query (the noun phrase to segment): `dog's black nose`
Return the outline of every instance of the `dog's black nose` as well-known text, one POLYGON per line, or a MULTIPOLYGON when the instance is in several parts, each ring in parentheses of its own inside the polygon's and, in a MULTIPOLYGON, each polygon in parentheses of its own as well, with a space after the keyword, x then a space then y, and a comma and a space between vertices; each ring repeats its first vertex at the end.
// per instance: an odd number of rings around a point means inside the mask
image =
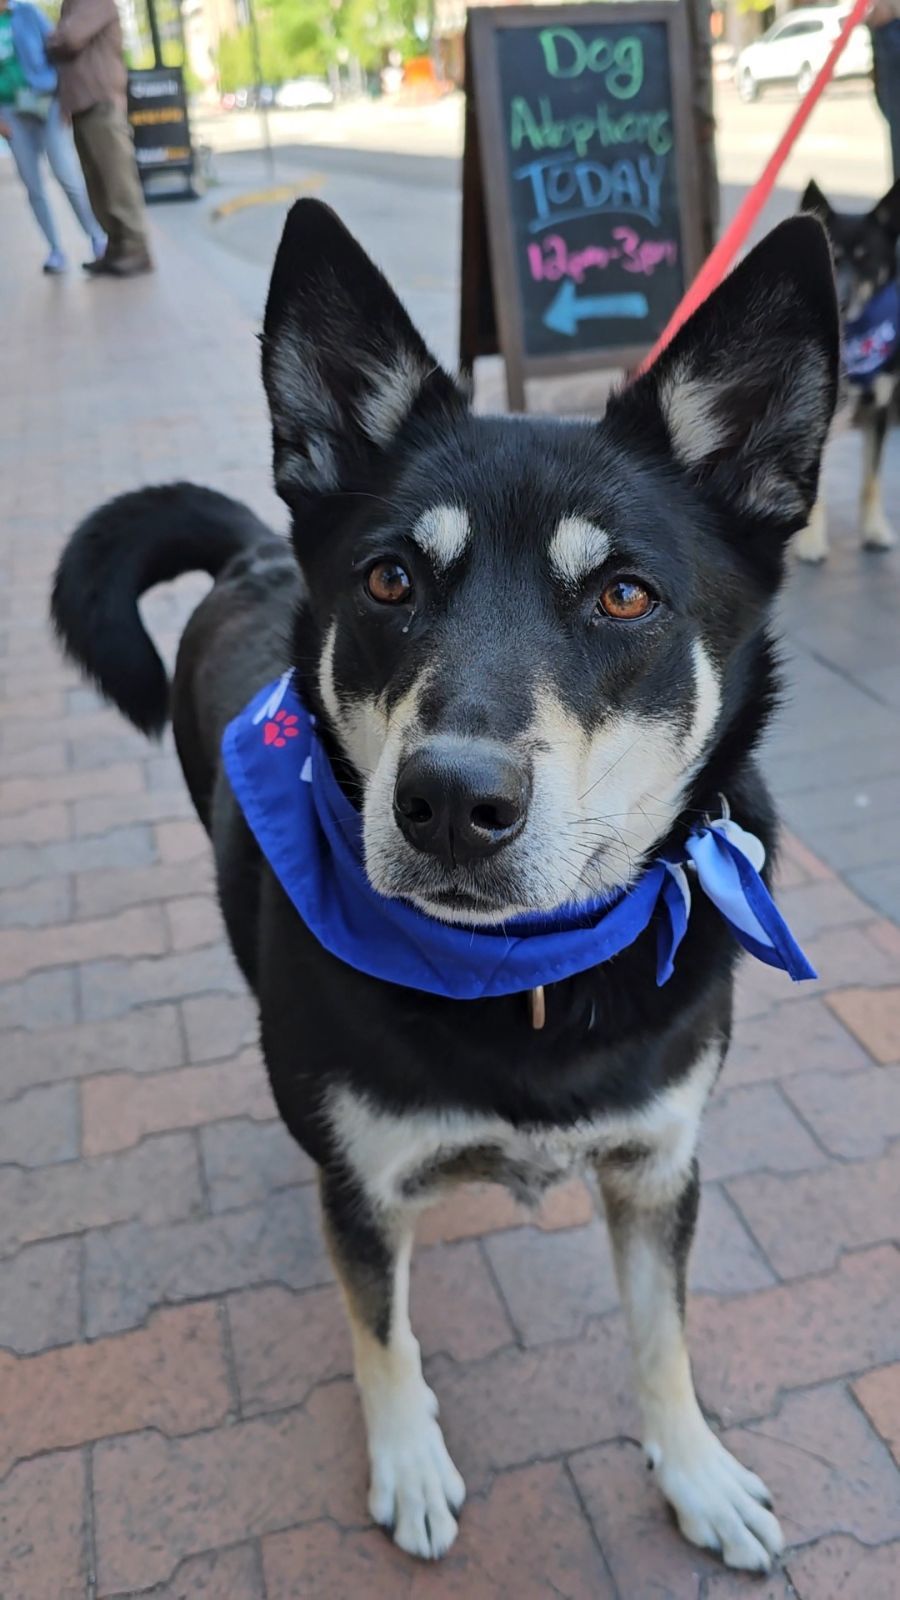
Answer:
POLYGON ((488 857, 517 836, 525 823, 530 795, 530 776, 517 757, 487 742, 435 741, 412 754, 400 768, 394 794, 394 810, 397 823, 407 840, 418 850, 434 855, 449 866, 465 865, 488 857))

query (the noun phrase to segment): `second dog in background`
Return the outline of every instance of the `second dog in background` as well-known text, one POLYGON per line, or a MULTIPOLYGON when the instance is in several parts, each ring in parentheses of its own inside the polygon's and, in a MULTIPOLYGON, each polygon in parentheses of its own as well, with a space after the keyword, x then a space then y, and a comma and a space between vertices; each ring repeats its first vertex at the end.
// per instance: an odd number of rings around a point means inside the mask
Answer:
MULTIPOLYGON (((859 529, 862 546, 876 550, 890 550, 898 541, 882 506, 881 465, 887 429, 896 416, 898 384, 900 380, 900 279, 896 252, 900 235, 900 181, 867 213, 848 213, 835 210, 814 181, 809 182, 801 201, 801 210, 816 214, 825 225, 832 246, 842 327, 845 404, 852 406, 852 421, 863 433, 863 466, 859 529)), ((828 554, 827 514, 824 499, 820 494, 807 527, 795 538, 795 555, 807 562, 822 562, 828 554)))

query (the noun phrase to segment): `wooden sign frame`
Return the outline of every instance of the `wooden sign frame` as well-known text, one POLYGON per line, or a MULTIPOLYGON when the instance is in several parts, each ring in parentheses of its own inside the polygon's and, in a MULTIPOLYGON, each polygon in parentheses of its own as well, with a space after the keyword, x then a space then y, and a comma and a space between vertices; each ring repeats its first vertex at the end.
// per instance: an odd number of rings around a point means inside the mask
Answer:
POLYGON ((502 98, 497 34, 504 30, 558 25, 584 28, 593 24, 664 24, 668 35, 671 97, 684 286, 692 282, 704 259, 700 181, 701 166, 692 103, 692 62, 685 0, 602 0, 596 3, 525 5, 470 9, 466 37, 466 110, 463 170, 460 370, 470 389, 475 359, 498 352, 504 357, 509 410, 526 410, 526 379, 612 368, 634 369, 647 354, 660 328, 647 343, 531 356, 526 352, 523 308, 516 264, 513 219, 509 201, 512 177, 502 98))

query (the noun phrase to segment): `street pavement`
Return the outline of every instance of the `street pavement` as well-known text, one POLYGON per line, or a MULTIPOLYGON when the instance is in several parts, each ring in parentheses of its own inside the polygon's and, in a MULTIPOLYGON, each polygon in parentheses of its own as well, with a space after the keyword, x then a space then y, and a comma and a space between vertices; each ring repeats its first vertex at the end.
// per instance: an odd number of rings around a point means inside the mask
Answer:
MULTIPOLYGON (((558 1192, 535 1221, 495 1190, 465 1192, 424 1220, 413 1277, 413 1314, 452 1447, 471 1489, 458 1544, 442 1568, 423 1569, 399 1554, 366 1522, 362 1431, 341 1307, 317 1224, 314 1176, 278 1124, 256 1048, 254 1015, 221 936, 205 838, 190 812, 170 743, 146 744, 59 661, 45 625, 49 577, 67 531, 104 496, 184 475, 242 497, 281 528, 285 520, 272 493, 255 332, 280 211, 262 204, 213 220, 214 207, 262 183, 257 155, 219 156, 219 186, 202 202, 153 208, 158 275, 128 283, 42 279, 39 247, 8 164, 0 165, 0 270, 4 395, 0 442, 0 1346, 0 1595, 5 1600, 418 1600, 465 1595, 467 1600, 736 1600, 894 1600, 900 1548, 900 861, 900 555, 863 555, 855 542, 858 440, 836 437, 825 474, 835 548, 826 567, 793 571, 782 613, 788 695, 765 760, 789 828, 780 868, 781 904, 822 976, 802 989, 756 965, 742 972, 735 1045, 707 1121, 701 1159, 706 1180, 689 1318, 700 1394, 730 1443, 773 1488, 788 1542, 784 1567, 763 1584, 727 1574, 675 1534, 644 1471, 608 1249, 583 1184, 558 1192)), ((277 156, 341 210, 390 270, 438 352, 453 358, 458 214, 450 152, 406 157, 334 147, 277 156)), ((146 615, 168 654, 204 582, 189 577, 147 599, 146 615)), ((538 402, 590 409, 601 385, 541 391, 538 402)), ((887 509, 897 507, 900 449, 895 435, 887 447, 887 509)), ((499 404, 499 374, 487 365, 478 404, 499 404)))

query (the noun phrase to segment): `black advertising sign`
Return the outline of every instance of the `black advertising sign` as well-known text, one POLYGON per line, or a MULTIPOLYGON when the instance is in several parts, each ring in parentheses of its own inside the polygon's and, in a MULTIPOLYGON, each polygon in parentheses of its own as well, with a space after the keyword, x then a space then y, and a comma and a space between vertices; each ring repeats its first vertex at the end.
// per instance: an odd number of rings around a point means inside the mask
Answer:
POLYGON ((691 111, 688 30, 682 0, 627 3, 508 7, 470 12, 467 44, 468 96, 464 181, 462 365, 469 369, 475 357, 498 347, 506 359, 510 405, 523 407, 525 376, 605 366, 634 366, 653 344, 702 261, 695 135, 691 111))
POLYGON ((147 175, 175 171, 191 174, 193 170, 193 156, 183 75, 180 68, 163 67, 129 72, 128 79, 128 117, 132 132, 137 166, 142 179, 147 175))

